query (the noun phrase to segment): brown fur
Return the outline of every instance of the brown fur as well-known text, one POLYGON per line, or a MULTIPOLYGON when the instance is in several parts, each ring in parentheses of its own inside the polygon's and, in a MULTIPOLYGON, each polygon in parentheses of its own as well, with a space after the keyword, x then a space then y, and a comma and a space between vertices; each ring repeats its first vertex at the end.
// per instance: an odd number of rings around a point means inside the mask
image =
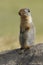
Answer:
MULTIPOLYGON (((28 32, 31 27, 32 24, 29 21, 30 16, 25 15, 26 12, 25 11, 24 9, 22 9, 19 11, 19 14, 21 16, 21 22, 20 22, 20 30, 25 31, 26 30, 28 32)), ((30 48, 30 46, 29 45, 27 45, 27 42, 21 44, 21 41, 20 44, 22 45, 21 47, 26 49, 26 48, 30 48)), ((20 33, 20 36, 21 36, 21 33, 20 33)), ((24 39, 26 35, 25 36, 23 35, 24 36, 24 39)), ((24 33, 25 34, 25 33, 24 33)), ((26 34, 27 34, 27 33, 26 34)), ((21 39, 22 39, 22 38, 21 39)), ((27 38, 26 38, 27 39, 27 38)), ((30 43, 29 43, 30 44, 30 43)))
POLYGON ((24 17, 22 18, 21 19, 20 27, 25 30, 27 27, 29 31, 30 27, 30 23, 28 22, 29 18, 29 16, 24 19, 24 17), (25 22, 23 22, 24 20, 25 22), (27 21, 25 21, 25 20, 26 20, 27 21))

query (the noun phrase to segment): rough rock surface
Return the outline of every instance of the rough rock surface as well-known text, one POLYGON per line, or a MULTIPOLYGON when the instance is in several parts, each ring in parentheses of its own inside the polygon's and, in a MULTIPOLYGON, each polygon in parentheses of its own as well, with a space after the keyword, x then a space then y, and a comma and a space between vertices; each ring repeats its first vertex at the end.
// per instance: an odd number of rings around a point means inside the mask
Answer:
POLYGON ((2 52, 2 54, 0 51, 0 65, 43 65, 43 44, 40 44, 33 46, 29 49, 25 49, 27 50, 24 49, 20 50, 22 49, 17 49, 6 52, 2 52))

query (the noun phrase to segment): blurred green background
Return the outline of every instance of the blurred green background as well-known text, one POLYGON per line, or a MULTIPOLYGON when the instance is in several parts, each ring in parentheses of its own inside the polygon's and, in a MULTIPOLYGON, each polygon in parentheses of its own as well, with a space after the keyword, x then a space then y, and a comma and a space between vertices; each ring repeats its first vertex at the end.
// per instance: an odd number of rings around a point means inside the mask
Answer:
POLYGON ((18 40, 19 36, 19 28, 20 22, 20 18, 18 14, 18 11, 22 8, 30 8, 32 15, 33 21, 35 25, 36 29, 36 38, 35 43, 42 42, 43 42, 43 0, 0 0, 0 51, 14 49, 20 47, 19 42, 19 38, 18 40))

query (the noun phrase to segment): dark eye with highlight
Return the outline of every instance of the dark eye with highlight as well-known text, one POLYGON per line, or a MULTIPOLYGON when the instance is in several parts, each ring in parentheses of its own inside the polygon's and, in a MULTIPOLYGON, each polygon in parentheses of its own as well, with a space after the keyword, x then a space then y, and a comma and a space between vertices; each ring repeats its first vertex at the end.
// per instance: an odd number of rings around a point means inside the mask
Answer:
POLYGON ((29 12, 30 12, 29 8, 28 11, 29 12))

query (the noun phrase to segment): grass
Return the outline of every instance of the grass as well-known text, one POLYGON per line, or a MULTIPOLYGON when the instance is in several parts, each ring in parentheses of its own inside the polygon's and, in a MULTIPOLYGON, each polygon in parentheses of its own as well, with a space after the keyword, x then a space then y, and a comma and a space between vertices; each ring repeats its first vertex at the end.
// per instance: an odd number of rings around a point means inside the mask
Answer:
POLYGON ((37 34, 36 38, 36 42, 43 42, 43 0, 24 0, 26 1, 22 0, 17 0, 19 1, 15 0, 0 0, 0 51, 9 49, 13 49, 19 47, 20 47, 18 40, 19 32, 19 28, 20 20, 18 19, 20 19, 18 15, 18 13, 19 9, 23 8, 27 8, 26 7, 31 9, 32 16, 34 24, 35 24, 36 30, 36 36, 37 34), (16 39, 16 40, 15 41, 15 39, 16 39))

